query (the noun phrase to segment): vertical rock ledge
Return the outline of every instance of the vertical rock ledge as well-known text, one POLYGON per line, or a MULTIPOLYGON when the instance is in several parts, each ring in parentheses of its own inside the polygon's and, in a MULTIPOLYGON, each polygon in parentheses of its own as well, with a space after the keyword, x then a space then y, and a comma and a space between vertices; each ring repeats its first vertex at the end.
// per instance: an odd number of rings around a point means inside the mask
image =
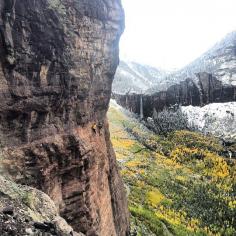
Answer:
POLYGON ((111 93, 111 86, 118 62, 118 45, 120 36, 123 30, 124 16, 120 0, 0 0, 0 141, 1 147, 0 170, 18 183, 29 185, 45 192, 53 199, 61 214, 74 229, 87 235, 112 236, 121 236, 128 235, 129 229, 129 218, 125 190, 118 169, 109 136, 109 129, 106 115, 111 93))

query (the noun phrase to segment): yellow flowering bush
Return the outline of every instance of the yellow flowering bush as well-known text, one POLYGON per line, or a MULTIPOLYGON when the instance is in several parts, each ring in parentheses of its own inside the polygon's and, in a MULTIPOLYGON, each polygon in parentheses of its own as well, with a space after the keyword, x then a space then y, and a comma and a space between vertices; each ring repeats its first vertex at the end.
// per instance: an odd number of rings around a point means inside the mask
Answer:
POLYGON ((130 161, 125 164, 127 168, 128 167, 131 168, 137 167, 142 164, 141 161, 136 160, 138 161, 134 160, 132 161, 130 161))
POLYGON ((223 158, 213 153, 209 152, 205 152, 204 155, 204 160, 205 168, 204 170, 205 174, 215 177, 219 177, 222 178, 229 176, 229 167, 226 162, 223 158))
POLYGON ((165 197, 159 190, 155 189, 153 190, 148 192, 147 194, 148 202, 154 207, 156 207, 161 201, 165 199, 165 197))
POLYGON ((213 137, 209 136, 207 136, 207 137, 202 134, 185 130, 179 130, 181 131, 176 131, 170 134, 169 136, 169 140, 170 140, 177 146, 181 145, 185 146, 189 148, 197 148, 214 151, 215 152, 219 152, 223 150, 223 149, 222 145, 220 145, 217 139, 213 137))
POLYGON ((189 163, 194 164, 195 162, 195 166, 200 170, 203 171, 204 174, 209 176, 216 177, 225 178, 223 177, 229 176, 230 172, 229 173, 230 169, 226 161, 221 157, 215 153, 210 152, 205 150, 202 150, 198 148, 188 148, 184 146, 179 146, 171 152, 170 156, 176 163, 185 164, 189 163))
POLYGON ((175 161, 179 163, 186 163, 190 161, 194 161, 198 159, 202 159, 203 157, 202 151, 197 148, 190 148, 183 146, 179 146, 173 150, 170 155, 171 158, 175 161))

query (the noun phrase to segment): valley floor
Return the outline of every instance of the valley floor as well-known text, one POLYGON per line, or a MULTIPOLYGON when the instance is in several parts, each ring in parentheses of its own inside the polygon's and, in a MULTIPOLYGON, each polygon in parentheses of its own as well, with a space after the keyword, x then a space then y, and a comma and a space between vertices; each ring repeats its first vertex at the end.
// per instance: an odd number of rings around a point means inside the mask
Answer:
POLYGON ((119 106, 112 100, 108 114, 110 125, 111 138, 121 170, 122 175, 127 188, 127 193, 129 197, 129 208, 131 213, 132 229, 134 235, 150 236, 155 235, 161 236, 176 235, 182 236, 197 235, 236 235, 236 173, 235 160, 225 158, 221 155, 226 151, 222 145, 220 145, 218 140, 212 137, 207 137, 195 132, 185 131, 178 131, 171 133, 166 137, 156 135, 149 130, 130 114, 119 106))

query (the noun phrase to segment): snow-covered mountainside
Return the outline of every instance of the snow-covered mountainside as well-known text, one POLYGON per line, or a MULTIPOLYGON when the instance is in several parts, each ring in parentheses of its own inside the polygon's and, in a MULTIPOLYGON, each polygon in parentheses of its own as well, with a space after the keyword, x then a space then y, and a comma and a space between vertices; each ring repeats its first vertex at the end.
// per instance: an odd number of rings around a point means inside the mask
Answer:
POLYGON ((131 111, 135 113, 140 113, 140 97, 142 98, 144 117, 152 116, 153 110, 160 111, 164 108, 176 104, 187 106, 182 108, 189 118, 190 125, 205 133, 210 133, 228 140, 236 141, 236 47, 236 31, 231 33, 200 57, 182 69, 178 71, 170 73, 135 63, 131 63, 121 62, 113 85, 114 96, 117 102, 131 111), (141 91, 146 94, 140 95, 141 91))
POLYGON ((201 72, 206 72, 211 74, 224 83, 236 86, 236 31, 230 33, 228 35, 200 57, 195 60, 191 63, 183 68, 179 70, 174 72, 170 72, 144 65, 133 62, 129 62, 121 61, 116 74, 113 84, 113 93, 123 94, 128 92, 139 93, 143 92, 149 94, 166 90, 172 85, 191 77, 193 79, 197 76, 194 74, 201 72))
MULTIPOLYGON (((195 74, 201 72, 206 72, 211 74, 221 81, 225 84, 236 86, 236 31, 230 33, 223 39, 201 56, 185 67, 175 72, 168 75, 166 79, 173 83, 177 83, 186 79, 186 78, 190 78, 194 79, 196 77, 195 74)), ((156 85, 149 89, 148 89, 147 93, 154 93, 160 91, 159 85, 156 85)))
POLYGON ((236 85, 236 31, 227 35, 224 39, 219 42, 212 48, 200 57, 178 72, 176 75, 184 78, 188 77, 192 77, 195 73, 202 72, 206 72, 211 73, 223 82, 229 84, 236 85))
POLYGON ((236 102, 231 102, 227 103, 214 103, 207 105, 203 107, 186 106, 181 107, 182 111, 187 115, 188 119, 189 125, 206 134, 210 133, 215 136, 223 138, 225 140, 232 141, 236 141, 236 102))
POLYGON ((113 84, 113 91, 114 93, 123 94, 129 92, 139 93, 144 92, 148 89, 156 85, 161 89, 166 89, 168 82, 165 78, 166 78, 168 74, 168 72, 150 66, 144 65, 134 62, 130 62, 120 61, 113 84))

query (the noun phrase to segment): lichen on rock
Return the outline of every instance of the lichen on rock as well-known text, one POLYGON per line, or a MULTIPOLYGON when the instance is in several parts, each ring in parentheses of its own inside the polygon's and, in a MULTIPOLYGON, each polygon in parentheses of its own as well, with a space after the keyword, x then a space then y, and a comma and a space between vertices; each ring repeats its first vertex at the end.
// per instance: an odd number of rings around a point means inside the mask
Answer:
POLYGON ((31 187, 19 185, 15 183, 10 180, 0 176, 0 187, 1 185, 0 194, 0 234, 4 236, 5 235, 13 235, 17 236, 26 235, 46 235, 70 236, 73 232, 72 227, 68 225, 64 219, 59 216, 58 211, 53 201, 47 195, 40 191, 31 187))

